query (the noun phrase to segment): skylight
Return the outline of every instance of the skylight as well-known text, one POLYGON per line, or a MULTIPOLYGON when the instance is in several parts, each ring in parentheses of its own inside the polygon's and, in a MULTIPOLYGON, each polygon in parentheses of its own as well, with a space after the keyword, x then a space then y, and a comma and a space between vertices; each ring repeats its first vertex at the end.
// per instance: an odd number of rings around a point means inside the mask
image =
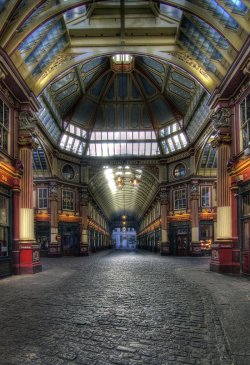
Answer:
POLYGON ((76 138, 66 133, 63 133, 61 137, 60 144, 59 144, 61 148, 73 153, 80 155, 82 155, 84 150, 85 144, 87 144, 78 138, 76 138))
POLYGON ((112 57, 113 62, 115 62, 117 64, 128 64, 132 62, 133 58, 131 55, 127 54, 117 54, 112 57))
POLYGON ((156 136, 154 131, 147 131, 116 131, 115 132, 105 131, 100 132, 96 131, 92 133, 88 150, 86 155, 93 156, 103 157, 112 156, 145 156, 158 155, 160 152, 156 140, 156 136))
POLYGON ((165 154, 168 154, 184 148, 188 145, 188 141, 186 135, 182 132, 180 132, 180 127, 178 123, 173 123, 165 127, 160 130, 160 137, 161 137, 165 138, 161 140, 161 145, 165 154))

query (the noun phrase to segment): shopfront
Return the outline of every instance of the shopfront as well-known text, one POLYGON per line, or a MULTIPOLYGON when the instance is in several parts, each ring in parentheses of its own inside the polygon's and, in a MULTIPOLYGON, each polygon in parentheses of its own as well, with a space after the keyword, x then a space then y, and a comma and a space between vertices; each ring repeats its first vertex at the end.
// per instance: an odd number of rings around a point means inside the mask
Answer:
POLYGON ((61 237, 61 254, 64 256, 70 256, 79 255, 80 253, 80 225, 77 223, 64 223, 64 222, 59 224, 59 233, 61 237))
POLYGON ((50 223, 48 222, 41 222, 37 221, 35 225, 36 236, 36 240, 39 245, 40 251, 41 256, 47 256, 48 254, 48 249, 50 241, 50 223))
POLYGON ((12 250, 11 239, 12 241, 11 232, 12 232, 11 228, 12 224, 11 217, 11 212, 12 208, 11 203, 11 190, 1 185, 0 186, 0 277, 3 276, 10 275, 12 272, 12 253, 11 255, 12 250))
POLYGON ((250 183, 249 183, 243 187, 240 188, 240 222, 241 236, 240 234, 241 240, 241 269, 244 274, 250 274, 250 183))
POLYGON ((176 222, 170 223, 169 228, 170 250, 170 254, 172 255, 181 256, 185 256, 189 255, 190 251, 191 231, 191 229, 190 222, 182 221, 184 222, 176 222))
POLYGON ((206 256, 207 255, 211 255, 211 249, 214 238, 214 225, 213 221, 200 221, 199 227, 200 237, 201 249, 202 255, 206 256))

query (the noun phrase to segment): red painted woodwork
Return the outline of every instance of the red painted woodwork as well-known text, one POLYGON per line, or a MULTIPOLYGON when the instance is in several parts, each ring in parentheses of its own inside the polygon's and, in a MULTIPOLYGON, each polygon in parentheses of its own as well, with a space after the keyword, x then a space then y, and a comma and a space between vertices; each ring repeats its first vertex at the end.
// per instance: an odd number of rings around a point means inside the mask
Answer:
POLYGON ((32 244, 28 243, 29 244, 23 244, 23 242, 20 248, 20 274, 33 274, 41 271, 42 267, 40 261, 40 256, 39 252, 38 247, 33 247, 32 244))
POLYGON ((232 252, 233 246, 231 241, 227 240, 223 240, 215 242, 216 243, 212 245, 212 254, 210 264, 210 270, 213 271, 221 273, 230 273, 233 271, 232 268, 232 252))

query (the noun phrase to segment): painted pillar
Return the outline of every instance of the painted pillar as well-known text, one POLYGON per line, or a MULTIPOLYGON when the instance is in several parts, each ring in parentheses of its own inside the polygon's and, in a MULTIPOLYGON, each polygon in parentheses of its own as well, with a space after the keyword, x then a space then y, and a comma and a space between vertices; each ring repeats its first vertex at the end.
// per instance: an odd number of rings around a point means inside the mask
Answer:
POLYGON ((200 256, 201 254, 201 246, 199 234, 199 199, 198 186, 198 182, 196 181, 192 181, 190 196, 191 198, 191 224, 192 228, 191 241, 191 254, 194 256, 200 256))
MULTIPOLYGON (((13 273, 17 275, 20 274, 20 247, 19 242, 20 234, 19 236, 20 228, 20 179, 15 179, 12 192, 13 196, 13 245, 12 249, 13 261, 13 273)), ((21 162, 21 161, 16 159, 14 165, 14 166, 19 174, 22 175, 23 173, 23 166, 21 162), (17 168, 17 164, 19 164, 20 168, 17 168)))
POLYGON ((227 165, 230 158, 231 129, 230 124, 230 111, 226 108, 221 108, 213 114, 212 119, 214 128, 217 132, 213 143, 217 148, 217 157, 218 161, 217 166, 217 236, 213 245, 212 246, 212 255, 210 265, 210 270, 218 272, 232 272, 232 249, 233 245, 232 234, 232 218, 231 195, 231 180, 227 172, 227 165))
POLYGON ((34 218, 33 195, 33 180, 32 157, 32 148, 37 147, 33 139, 33 132, 34 134, 36 120, 27 112, 21 112, 20 114, 19 141, 18 139, 20 159, 22 161, 24 168, 20 184, 20 203, 19 207, 20 221, 19 237, 20 239, 19 243, 20 253, 20 274, 32 274, 41 271, 42 267, 40 261, 39 245, 36 243, 34 232, 34 218))
POLYGON ((80 251, 80 255, 87 256, 89 255, 89 246, 88 241, 89 243, 88 218, 88 212, 89 196, 87 187, 83 187, 80 192, 80 206, 81 226, 81 234, 80 251))
POLYGON ((49 189, 50 211, 50 221, 51 225, 50 236, 50 240, 48 250, 48 256, 60 256, 61 254, 61 236, 59 235, 58 228, 58 187, 56 182, 51 182, 50 188, 49 189))
POLYGON ((161 215, 161 246, 160 251, 161 255, 168 255, 170 246, 169 242, 168 231, 168 223, 167 219, 169 203, 169 195, 166 187, 162 186, 161 188, 160 186, 160 195, 161 215))

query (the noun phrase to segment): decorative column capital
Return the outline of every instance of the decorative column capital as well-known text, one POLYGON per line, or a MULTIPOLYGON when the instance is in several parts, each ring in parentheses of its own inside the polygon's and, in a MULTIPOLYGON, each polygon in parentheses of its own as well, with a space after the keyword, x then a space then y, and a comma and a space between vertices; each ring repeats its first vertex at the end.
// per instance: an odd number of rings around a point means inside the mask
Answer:
POLYGON ((19 137, 18 142, 20 146, 28 146, 33 149, 37 149, 38 145, 34 140, 34 134, 37 120, 30 112, 26 111, 22 111, 19 116, 19 137))
POLYGON ((167 188, 165 187, 160 187, 159 196, 160 204, 163 205, 168 205, 169 201, 169 193, 167 188))
POLYGON ((49 189, 49 196, 50 200, 54 200, 57 201, 58 199, 58 187, 56 183, 51 183, 49 189))
POLYGON ((198 200, 199 198, 199 188, 198 183, 192 183, 190 189, 190 194, 191 200, 198 200))
POLYGON ((216 135, 213 141, 212 140, 212 145, 213 147, 217 147, 222 144, 227 144, 231 143, 231 132, 230 113, 230 109, 228 108, 221 108, 212 114, 211 119, 214 128, 216 132, 216 135))
POLYGON ((20 159, 16 158, 15 158, 12 164, 16 171, 19 175, 23 175, 24 167, 23 163, 20 159))
POLYGON ((87 206, 89 202, 89 194, 88 189, 89 188, 85 187, 81 189, 80 192, 80 205, 83 206, 87 206))

